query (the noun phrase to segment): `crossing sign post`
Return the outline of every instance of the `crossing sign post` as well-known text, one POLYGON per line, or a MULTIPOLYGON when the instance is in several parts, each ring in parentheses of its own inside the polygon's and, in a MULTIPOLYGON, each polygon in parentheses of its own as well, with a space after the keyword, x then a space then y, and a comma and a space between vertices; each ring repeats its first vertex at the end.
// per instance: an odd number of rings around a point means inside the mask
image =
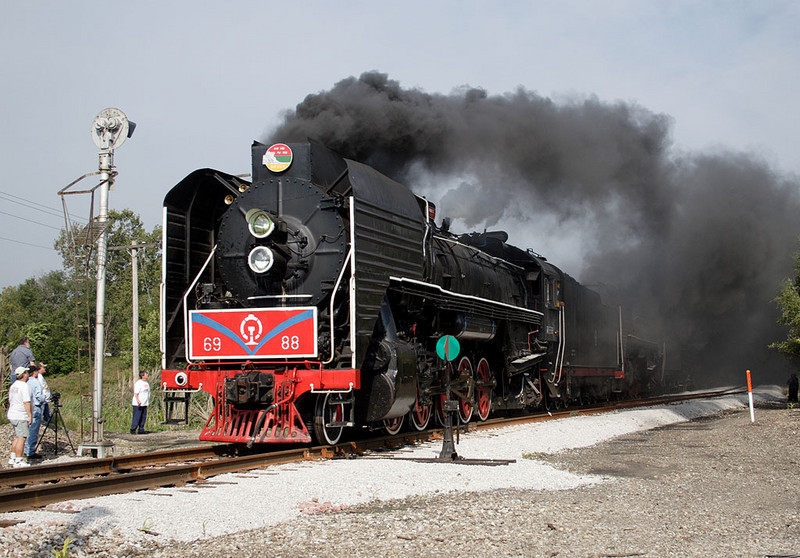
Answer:
POLYGON ((444 335, 437 342, 436 349, 437 355, 441 359, 446 362, 445 381, 445 397, 443 403, 444 424, 443 441, 443 445, 439 456, 439 460, 453 461, 460 459, 456 451, 453 436, 453 414, 458 408, 458 403, 450 399, 450 380, 452 368, 451 362, 457 357, 460 351, 460 345, 457 339, 450 335, 444 335))
POLYGON ((443 335, 437 342, 436 348, 437 356, 444 361, 449 362, 455 359, 460 354, 460 343, 453 335, 443 335))

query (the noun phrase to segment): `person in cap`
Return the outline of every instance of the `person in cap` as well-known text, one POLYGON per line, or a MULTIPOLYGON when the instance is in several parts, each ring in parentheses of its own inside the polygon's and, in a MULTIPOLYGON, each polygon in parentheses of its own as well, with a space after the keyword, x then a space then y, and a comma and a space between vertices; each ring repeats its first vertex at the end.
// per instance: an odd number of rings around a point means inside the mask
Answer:
POLYGON ((9 406, 7 414, 8 419, 14 429, 14 436, 9 463, 13 468, 29 466, 23 456, 24 445, 29 433, 29 427, 33 420, 33 414, 30 388, 27 383, 30 370, 26 367, 18 367, 15 371, 16 379, 9 389, 9 406))
POLYGON ((41 455, 35 452, 38 441, 39 431, 42 420, 45 398, 42 385, 38 378, 41 369, 37 363, 29 367, 29 378, 27 383, 30 388, 30 398, 32 413, 32 421, 29 427, 29 434, 24 446, 24 454, 29 460, 34 459, 42 459, 41 455))

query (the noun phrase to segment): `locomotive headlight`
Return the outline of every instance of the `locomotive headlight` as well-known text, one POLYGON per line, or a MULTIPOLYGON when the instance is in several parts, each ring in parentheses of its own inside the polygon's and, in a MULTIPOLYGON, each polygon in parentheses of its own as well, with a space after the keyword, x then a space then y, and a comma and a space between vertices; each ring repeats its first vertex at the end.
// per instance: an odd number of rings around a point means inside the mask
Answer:
POLYGON ((260 209, 252 209, 247 212, 246 217, 250 233, 257 238, 264 238, 270 235, 275 228, 275 223, 269 215, 268 213, 260 209))
POLYGON ((248 256, 248 264, 251 270, 257 273, 265 273, 271 269, 275 261, 274 254, 270 248, 263 246, 257 246, 252 249, 248 256))

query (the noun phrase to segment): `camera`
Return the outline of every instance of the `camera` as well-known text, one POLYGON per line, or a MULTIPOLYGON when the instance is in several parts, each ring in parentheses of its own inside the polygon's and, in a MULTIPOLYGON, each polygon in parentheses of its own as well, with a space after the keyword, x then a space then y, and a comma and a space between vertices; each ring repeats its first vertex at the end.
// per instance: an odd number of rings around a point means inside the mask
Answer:
POLYGON ((60 392, 53 392, 51 395, 51 401, 55 404, 53 405, 58 405, 61 396, 60 392))

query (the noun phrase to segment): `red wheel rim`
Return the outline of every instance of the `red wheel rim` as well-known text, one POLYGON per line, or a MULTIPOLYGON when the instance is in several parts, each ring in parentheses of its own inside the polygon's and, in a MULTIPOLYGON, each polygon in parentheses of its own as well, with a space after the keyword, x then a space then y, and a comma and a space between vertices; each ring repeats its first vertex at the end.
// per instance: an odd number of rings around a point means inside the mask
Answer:
POLYGON ((396 418, 384 420, 384 428, 389 435, 394 435, 400 432, 401 428, 402 430, 404 416, 396 417, 396 418))
POLYGON ((435 397, 435 401, 436 417, 440 425, 444 426, 445 420, 444 403, 447 397, 443 394, 435 397))
POLYGON ((476 372, 476 378, 478 383, 483 385, 477 387, 476 394, 476 403, 479 420, 484 421, 488 418, 491 408, 492 391, 491 382, 491 371, 487 360, 483 357, 479 363, 476 372))
POLYGON ((331 394, 327 393, 318 397, 313 421, 315 436, 319 444, 335 445, 341 440, 344 428, 343 426, 329 426, 332 422, 341 424, 345 415, 344 404, 336 402, 331 404, 330 400, 331 394))
MULTIPOLYGON (((459 400, 459 417, 462 423, 468 423, 472 417, 473 411, 473 407, 468 403, 466 398, 461 397, 459 400)), ((473 368, 469 359, 465 355, 459 362, 458 371, 460 376, 465 375, 469 378, 473 378, 473 368)))
POLYGON ((418 397, 414 407, 411 411, 411 422, 416 430, 421 431, 427 428, 432 414, 432 405, 420 405, 418 397))

